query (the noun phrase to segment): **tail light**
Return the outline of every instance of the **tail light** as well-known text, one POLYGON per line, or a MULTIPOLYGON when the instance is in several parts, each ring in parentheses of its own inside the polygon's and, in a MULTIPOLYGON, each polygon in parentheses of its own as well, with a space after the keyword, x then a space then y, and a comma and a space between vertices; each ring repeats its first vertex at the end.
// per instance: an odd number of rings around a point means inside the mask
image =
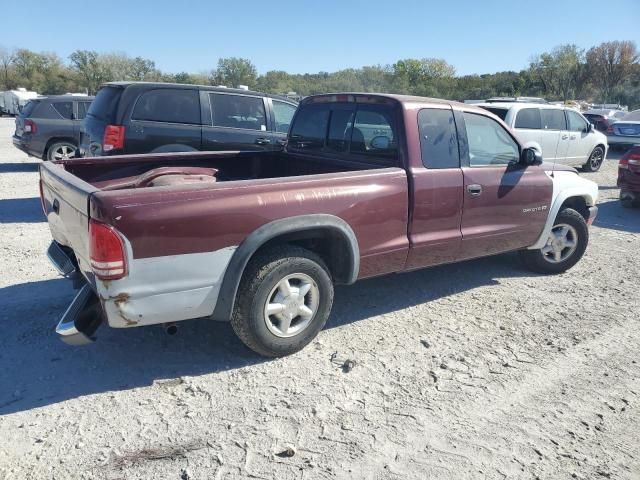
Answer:
POLYGON ((628 169, 630 165, 636 166, 640 166, 640 151, 631 150, 620 159, 618 167, 621 169, 628 169))
POLYGON ((37 132, 37 125, 34 121, 30 119, 26 119, 25 121, 24 119, 24 124, 23 131, 26 133, 36 134, 37 132))
POLYGON ((108 151, 120 149, 124 148, 125 127, 120 125, 107 125, 104 130, 103 143, 103 151, 108 151))
POLYGON ((91 220, 89 225, 90 247, 90 260, 91 266, 96 276, 102 280, 113 280, 123 278, 127 273, 126 256, 124 242, 120 234, 111 226, 91 220))
POLYGON ((606 134, 609 135, 614 135, 614 133, 613 126, 611 125, 607 127, 606 134))

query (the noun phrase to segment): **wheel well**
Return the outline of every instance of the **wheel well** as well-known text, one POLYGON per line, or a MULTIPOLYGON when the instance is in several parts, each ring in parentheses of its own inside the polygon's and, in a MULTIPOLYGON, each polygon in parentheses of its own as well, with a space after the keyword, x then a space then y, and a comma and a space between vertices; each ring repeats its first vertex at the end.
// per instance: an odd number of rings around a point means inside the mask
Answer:
POLYGON ((254 252, 251 258, 254 258, 257 254, 277 245, 287 244, 296 245, 311 251, 320 256, 326 264, 330 271, 334 283, 348 283, 351 277, 351 273, 350 269, 353 264, 352 253, 348 240, 335 230, 323 228, 307 230, 282 234, 266 242, 254 252))
POLYGON ((582 215, 585 220, 589 220, 589 209, 585 200, 584 197, 577 196, 575 197, 571 197, 565 200, 561 206, 559 211, 565 208, 570 208, 575 210, 582 215))
POLYGON ((54 137, 48 140, 43 153, 43 159, 47 158, 48 151, 51 145, 58 142, 67 142, 72 144, 77 147, 77 141, 74 139, 70 137, 54 137))

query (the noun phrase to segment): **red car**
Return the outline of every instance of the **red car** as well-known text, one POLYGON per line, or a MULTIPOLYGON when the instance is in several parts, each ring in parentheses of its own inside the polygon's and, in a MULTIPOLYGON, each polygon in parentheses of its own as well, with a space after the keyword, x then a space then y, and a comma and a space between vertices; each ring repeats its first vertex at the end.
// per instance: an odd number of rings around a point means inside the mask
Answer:
POLYGON ((620 199, 623 207, 630 208, 639 204, 640 200, 640 145, 635 145, 620 159, 617 184, 620 188, 620 199))

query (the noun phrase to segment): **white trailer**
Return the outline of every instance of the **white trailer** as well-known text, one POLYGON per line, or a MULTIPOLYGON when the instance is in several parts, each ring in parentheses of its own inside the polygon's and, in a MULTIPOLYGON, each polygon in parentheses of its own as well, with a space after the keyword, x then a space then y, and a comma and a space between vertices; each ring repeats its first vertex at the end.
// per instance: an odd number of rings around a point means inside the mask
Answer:
POLYGON ((3 99, 0 104, 2 104, 2 113, 12 115, 18 115, 24 106, 30 100, 38 97, 38 93, 33 91, 28 91, 24 88, 17 88, 19 89, 6 91, 2 93, 3 99))

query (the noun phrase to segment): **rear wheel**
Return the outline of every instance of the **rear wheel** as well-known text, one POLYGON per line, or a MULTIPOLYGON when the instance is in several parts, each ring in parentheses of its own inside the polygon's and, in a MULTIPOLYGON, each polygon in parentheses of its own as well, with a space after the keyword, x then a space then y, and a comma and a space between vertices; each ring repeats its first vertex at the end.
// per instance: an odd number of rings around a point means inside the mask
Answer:
POLYGON ((256 352, 264 356, 275 357, 289 355, 300 350, 313 340, 324 326, 331 311, 334 291, 329 271, 321 258, 311 251, 295 246, 286 245, 269 250, 259 255, 249 263, 241 281, 234 314, 231 322, 234 330, 243 343, 256 352))
POLYGON ((76 157, 77 152, 77 147, 73 144, 69 142, 56 142, 49 147, 47 151, 47 160, 51 161, 58 160, 65 160, 76 157))
POLYGON ((520 252, 523 262, 529 269, 539 273, 551 274, 564 272, 575 265, 582 257, 587 247, 589 234, 587 225, 582 215, 573 209, 567 208, 559 212, 550 233, 545 246, 538 250, 524 250, 520 252))
POLYGON ((588 172, 595 172, 599 170, 602 165, 604 161, 604 154, 605 156, 604 148, 600 146, 596 146, 592 152, 587 162, 583 167, 584 170, 588 172))

